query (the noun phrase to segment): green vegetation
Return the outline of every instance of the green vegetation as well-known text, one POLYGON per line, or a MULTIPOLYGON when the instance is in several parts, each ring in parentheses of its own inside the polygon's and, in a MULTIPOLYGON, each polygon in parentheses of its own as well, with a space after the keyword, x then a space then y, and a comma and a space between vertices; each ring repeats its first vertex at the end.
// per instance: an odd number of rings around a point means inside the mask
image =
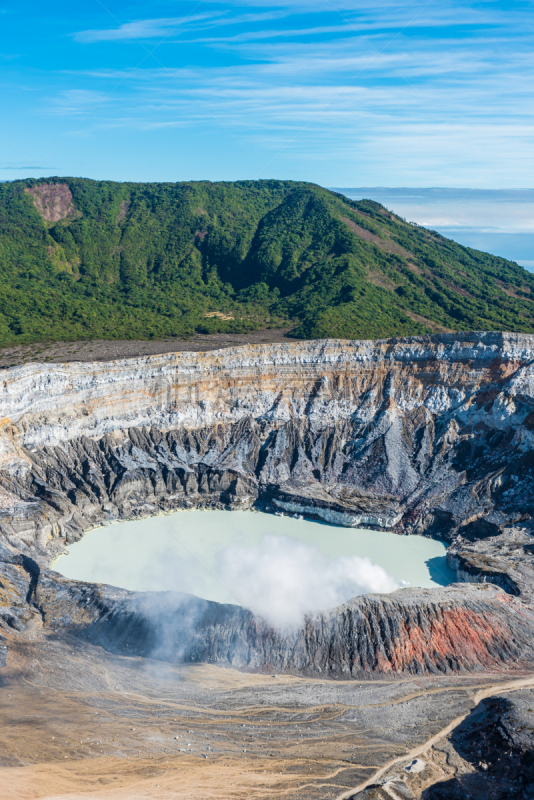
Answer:
POLYGON ((56 340, 185 337, 197 332, 242 332, 263 327, 293 326, 294 337, 372 338, 425 333, 442 330, 500 330, 534 332, 534 276, 514 263, 461 246, 436 233, 408 223, 372 201, 355 202, 312 184, 266 180, 219 183, 148 184, 101 182, 84 179, 56 178, 0 183, 0 345, 56 340))

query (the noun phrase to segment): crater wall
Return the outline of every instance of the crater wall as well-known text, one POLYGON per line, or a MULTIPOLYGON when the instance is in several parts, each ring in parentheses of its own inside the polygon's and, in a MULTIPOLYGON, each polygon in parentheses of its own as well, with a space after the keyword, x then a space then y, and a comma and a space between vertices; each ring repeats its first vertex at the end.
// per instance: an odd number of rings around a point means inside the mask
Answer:
MULTIPOLYGON (((315 428, 346 419, 362 424, 375 420, 385 401, 399 415, 423 408, 436 418, 454 409, 469 411, 476 393, 489 384, 503 387, 506 380, 511 398, 524 392, 531 397, 534 337, 516 334, 471 333, 366 342, 336 340, 245 346, 204 353, 178 353, 108 362, 53 364, 31 364, 4 370, 1 396, 3 461, 7 465, 15 458, 11 444, 33 449, 72 440, 84 435, 94 437, 130 427, 155 426, 163 429, 204 427, 220 423, 234 423, 247 416, 279 423, 306 417, 315 428)), ((510 407, 499 410, 507 416, 515 409, 510 407)))
MULTIPOLYGON (((0 523, 3 563, 27 575, 29 602, 34 604, 45 579, 55 585, 48 568, 53 557, 90 527, 110 521, 194 507, 258 507, 281 513, 307 514, 341 525, 388 528, 396 532, 439 536, 451 542, 450 560, 462 581, 498 584, 501 597, 514 596, 527 607, 532 600, 532 561, 534 386, 534 336, 490 333, 468 333, 371 342, 319 341, 233 348, 207 353, 187 353, 86 364, 29 365, 4 371, 1 406, 0 523)), ((399 621, 399 632, 409 621, 411 641, 424 641, 434 624, 428 596, 418 621, 411 614, 399 621)), ((448 621, 444 636, 458 670, 472 662, 459 656, 467 639, 453 636, 448 621)), ((460 607, 468 605, 466 590, 457 585, 452 591, 460 607)), ((372 670, 388 669, 375 653, 372 670)), ((21 600, 14 617, 23 620, 25 601, 21 600)), ((488 668, 490 664, 477 656, 473 668, 488 668)), ((274 662, 259 639, 265 664, 274 662)), ((497 601, 504 616, 517 612, 497 601)), ((469 619, 451 615, 468 631, 469 619)), ((73 592, 73 609, 79 608, 80 596, 73 592)))

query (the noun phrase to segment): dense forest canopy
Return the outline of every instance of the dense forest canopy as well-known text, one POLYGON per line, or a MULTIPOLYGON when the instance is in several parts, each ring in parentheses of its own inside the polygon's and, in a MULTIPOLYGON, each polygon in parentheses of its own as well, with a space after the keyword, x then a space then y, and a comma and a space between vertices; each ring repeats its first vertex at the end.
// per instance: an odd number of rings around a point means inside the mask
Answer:
POLYGON ((268 180, 235 182, 123 183, 72 178, 56 178, 0 183, 0 345, 56 340, 186 337, 196 332, 241 332, 264 327, 291 327, 294 337, 376 338, 451 330, 498 330, 534 332, 534 276, 512 262, 467 248, 400 218, 372 200, 356 202, 310 183, 268 180))

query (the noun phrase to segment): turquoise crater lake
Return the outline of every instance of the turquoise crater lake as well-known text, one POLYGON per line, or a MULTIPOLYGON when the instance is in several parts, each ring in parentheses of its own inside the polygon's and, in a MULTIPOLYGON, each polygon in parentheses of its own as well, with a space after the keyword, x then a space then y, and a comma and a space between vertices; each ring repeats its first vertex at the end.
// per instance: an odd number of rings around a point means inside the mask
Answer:
POLYGON ((457 576, 446 565, 445 546, 441 541, 415 536, 399 536, 389 532, 339 527, 309 520, 250 511, 214 511, 194 510, 112 524, 89 532, 55 561, 53 568, 67 578, 103 583, 138 591, 180 591, 219 602, 243 605, 274 623, 298 621, 304 611, 333 607, 363 593, 392 591, 403 586, 434 587, 454 582, 457 576))

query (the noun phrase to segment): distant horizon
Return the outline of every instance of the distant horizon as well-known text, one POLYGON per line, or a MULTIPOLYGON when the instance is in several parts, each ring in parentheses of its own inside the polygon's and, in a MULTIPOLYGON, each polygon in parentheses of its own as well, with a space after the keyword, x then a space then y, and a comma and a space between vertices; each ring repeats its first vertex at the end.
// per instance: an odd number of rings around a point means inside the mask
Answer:
MULTIPOLYGON (((468 193, 482 195, 499 193, 511 195, 517 195, 523 192, 530 192, 534 193, 534 188, 525 187, 510 189, 500 188, 484 189, 465 187, 432 186, 422 187, 406 185, 407 186, 370 186, 342 187, 324 186, 332 191, 343 192, 378 191, 399 192, 403 191, 432 192, 468 193)), ((532 198, 527 199, 532 201, 532 198)))
POLYGON ((534 189, 462 189, 446 187, 423 188, 419 187, 365 187, 333 188, 331 189, 354 199, 370 199, 375 200, 406 219, 416 222, 426 228, 432 229, 462 245, 514 261, 529 271, 534 271, 534 214, 531 207, 534 202, 534 189))

